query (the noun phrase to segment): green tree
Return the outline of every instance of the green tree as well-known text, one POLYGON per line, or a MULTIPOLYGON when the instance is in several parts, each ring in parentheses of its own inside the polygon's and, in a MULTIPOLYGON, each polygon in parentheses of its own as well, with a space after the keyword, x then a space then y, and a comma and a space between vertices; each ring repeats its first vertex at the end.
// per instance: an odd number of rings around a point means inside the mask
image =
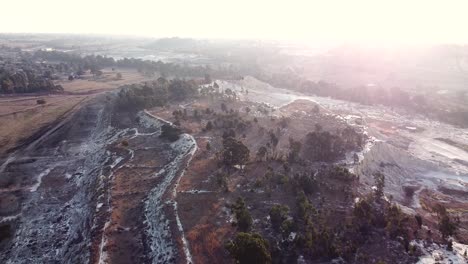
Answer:
POLYGON ((387 232, 391 238, 395 238, 398 236, 405 236, 406 232, 405 228, 407 220, 407 217, 402 213, 400 208, 396 205, 390 205, 386 210, 385 216, 386 222, 386 226, 385 228, 387 232))
POLYGON ((209 74, 205 74, 204 79, 205 83, 208 84, 212 82, 211 76, 209 74))
POLYGON ((361 200, 355 204, 353 211, 353 218, 354 224, 362 233, 366 233, 368 232, 371 225, 374 220, 375 215, 374 215, 372 206, 371 202, 367 199, 363 199, 361 200))
POLYGON ((286 219, 287 221, 289 211, 289 207, 282 205, 276 204, 270 209, 269 213, 270 219, 272 226, 276 231, 280 230, 282 224, 286 219))
POLYGON ((374 191, 374 195, 375 195, 377 201, 379 201, 383 198, 384 194, 385 179, 385 175, 380 172, 378 172, 374 174, 375 187, 374 191))
POLYGON ((423 227, 422 226, 422 219, 421 215, 417 214, 416 216, 415 214, 415 218, 417 222, 419 228, 423 227))
POLYGON ((450 217, 446 209, 443 205, 440 204, 436 206, 435 210, 437 214, 438 218, 438 228, 441 233, 443 238, 445 239, 449 236, 451 236, 455 234, 457 228, 457 224, 450 217))
POLYGON ((228 166, 240 165, 244 165, 248 162, 249 158, 250 151, 249 150, 242 142, 235 139, 231 137, 227 137, 227 138, 223 140, 223 154, 222 152, 223 160, 224 164, 228 166))
POLYGON ((221 103, 221 109, 223 112, 227 112, 227 107, 225 103, 221 103))
POLYGON ((319 105, 315 105, 313 109, 313 113, 314 113, 318 114, 320 111, 319 107, 317 106, 319 105))
POLYGON ((179 137, 182 132, 180 128, 168 124, 164 124, 161 128, 161 133, 160 137, 163 138, 165 138, 172 142, 173 142, 179 139, 179 137))
POLYGON ((213 127, 213 125, 211 121, 208 121, 205 128, 207 131, 211 130, 213 127))
POLYGON ((248 210, 245 203, 244 199, 240 196, 232 206, 232 210, 235 216, 238 230, 244 232, 249 231, 251 227, 253 221, 249 211, 248 210))
POLYGON ((296 141, 292 138, 290 136, 289 140, 290 150, 288 157, 289 160, 291 161, 295 161, 298 159, 299 155, 302 145, 300 141, 296 141))
POLYGON ((354 152, 353 157, 354 164, 358 164, 359 162, 359 157, 356 152, 355 154, 354 152))
POLYGON ((234 240, 227 243, 226 247, 231 256, 231 257, 235 259, 236 263, 243 264, 267 264, 271 263, 272 259, 269 250, 269 246, 267 241, 258 234, 254 233, 241 233, 243 232, 237 234, 236 238, 234 240))
POLYGON ((266 155, 267 151, 267 148, 265 146, 261 146, 257 151, 256 156, 257 160, 263 160, 266 155))

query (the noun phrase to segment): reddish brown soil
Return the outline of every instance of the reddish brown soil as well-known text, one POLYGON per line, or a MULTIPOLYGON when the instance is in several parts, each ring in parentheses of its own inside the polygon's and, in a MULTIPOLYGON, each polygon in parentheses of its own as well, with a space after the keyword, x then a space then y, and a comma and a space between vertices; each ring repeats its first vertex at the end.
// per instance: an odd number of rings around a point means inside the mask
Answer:
MULTIPOLYGON (((93 236, 93 263, 98 263, 100 248, 103 235, 106 241, 104 249, 109 263, 143 263, 146 261, 145 256, 144 209, 144 201, 150 190, 156 186, 161 179, 154 177, 155 173, 165 163, 159 154, 160 150, 154 149, 142 149, 144 142, 136 140, 128 140, 130 148, 135 151, 134 159, 126 162, 124 161, 126 166, 117 167, 109 181, 107 189, 110 200, 110 212, 105 208, 99 212, 98 216, 101 220, 102 230, 93 236)), ((123 154, 126 152, 124 147, 118 146, 110 150, 123 154)))
POLYGON ((439 204, 444 206, 447 210, 450 215, 457 220, 459 220, 458 225, 458 229, 455 235, 458 241, 465 244, 468 243, 468 205, 463 203, 458 202, 450 196, 434 190, 429 190, 425 189, 420 193, 419 197, 422 208, 417 211, 424 217, 424 225, 426 225, 431 229, 432 233, 431 237, 437 241, 441 241, 440 233, 437 231, 438 229, 437 225, 438 223, 437 213, 432 210, 439 204))

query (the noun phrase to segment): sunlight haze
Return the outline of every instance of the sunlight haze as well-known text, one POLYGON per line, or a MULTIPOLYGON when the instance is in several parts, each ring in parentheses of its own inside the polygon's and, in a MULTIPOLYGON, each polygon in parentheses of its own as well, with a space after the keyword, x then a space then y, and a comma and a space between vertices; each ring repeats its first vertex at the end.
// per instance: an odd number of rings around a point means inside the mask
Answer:
POLYGON ((123 1, 94 1, 90 0, 74 1, 46 0, 42 1, 29 0, 3 1, 2 10, 16 10, 12 12, 2 12, 0 19, 0 32, 20 33, 82 33, 145 36, 158 37, 235 38, 292 40, 299 41, 365 41, 407 43, 461 43, 467 41, 466 26, 468 22, 466 12, 468 5, 467 1, 285 1, 216 1, 212 0, 190 1, 153 1, 145 0, 123 1))
POLYGON ((201 264, 208 263, 243 264, 329 263, 344 264, 468 264, 468 0, 235 0, 1 0, 0 29, 0 264, 75 263, 106 264, 201 264))

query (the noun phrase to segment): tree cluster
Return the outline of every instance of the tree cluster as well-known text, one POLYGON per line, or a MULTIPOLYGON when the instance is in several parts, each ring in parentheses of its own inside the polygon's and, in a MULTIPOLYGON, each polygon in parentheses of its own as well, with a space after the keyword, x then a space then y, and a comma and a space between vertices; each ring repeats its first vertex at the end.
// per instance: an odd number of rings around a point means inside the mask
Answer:
POLYGON ((118 102, 119 107, 126 109, 135 109, 137 110, 157 106, 164 106, 169 100, 174 101, 178 101, 186 99, 196 95, 197 93, 197 85, 192 81, 188 81, 176 79, 168 81, 163 78, 159 78, 157 81, 149 82, 142 84, 135 84, 122 88, 119 93, 118 102))

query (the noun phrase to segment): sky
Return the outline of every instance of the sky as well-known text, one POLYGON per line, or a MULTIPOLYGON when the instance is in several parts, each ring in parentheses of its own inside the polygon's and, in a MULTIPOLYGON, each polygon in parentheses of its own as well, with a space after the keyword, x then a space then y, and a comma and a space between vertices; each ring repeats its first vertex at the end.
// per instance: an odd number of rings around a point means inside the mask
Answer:
POLYGON ((0 33, 69 33, 80 34, 85 33, 161 37, 223 38, 236 39, 267 39, 303 41, 375 42, 418 43, 468 43, 468 0, 442 0, 438 1, 400 0, 381 1, 377 0, 325 0, 321 1, 307 0, 234 0, 230 1, 220 0, 133 0, 129 1, 113 0, 1 0, 0 33))

